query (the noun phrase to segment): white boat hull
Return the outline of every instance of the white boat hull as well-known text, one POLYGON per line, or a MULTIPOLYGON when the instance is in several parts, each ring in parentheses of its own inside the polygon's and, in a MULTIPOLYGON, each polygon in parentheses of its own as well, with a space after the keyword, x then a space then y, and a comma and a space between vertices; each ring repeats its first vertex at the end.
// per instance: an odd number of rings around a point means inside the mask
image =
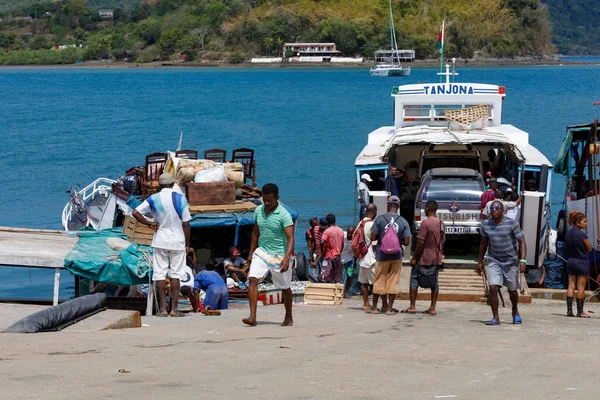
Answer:
POLYGON ((408 76, 409 76, 412 68, 400 66, 399 67, 383 68, 379 68, 375 67, 370 69, 370 76, 385 77, 408 76))

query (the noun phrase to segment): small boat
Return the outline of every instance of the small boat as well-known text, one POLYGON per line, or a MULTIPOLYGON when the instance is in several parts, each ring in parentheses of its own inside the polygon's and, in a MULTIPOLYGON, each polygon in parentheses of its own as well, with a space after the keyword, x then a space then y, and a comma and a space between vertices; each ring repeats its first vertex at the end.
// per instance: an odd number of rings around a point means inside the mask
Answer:
POLYGON ((75 231, 85 227, 90 227, 96 230, 100 229, 99 224, 105 208, 110 196, 111 186, 116 181, 106 178, 99 178, 81 189, 77 184, 65 191, 70 196, 70 200, 65 206, 62 213, 62 223, 64 231, 75 231))
POLYGON ((389 4, 390 24, 390 38, 392 53, 389 63, 381 63, 370 69, 370 76, 386 77, 409 76, 411 71, 411 67, 400 65, 399 58, 400 60, 396 38, 393 18, 392 5, 390 0, 389 4))

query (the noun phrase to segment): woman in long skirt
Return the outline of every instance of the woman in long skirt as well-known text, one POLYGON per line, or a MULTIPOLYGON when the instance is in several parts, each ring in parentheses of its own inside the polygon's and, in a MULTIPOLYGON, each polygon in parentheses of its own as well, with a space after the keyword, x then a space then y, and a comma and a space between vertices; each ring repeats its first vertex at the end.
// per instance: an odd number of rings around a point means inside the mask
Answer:
POLYGON ((586 233, 587 225, 587 219, 585 215, 579 211, 574 210, 569 213, 568 222, 572 227, 567 233, 565 237, 565 249, 567 262, 568 286, 566 297, 567 301, 567 316, 574 316, 572 307, 574 298, 574 292, 577 288, 577 317, 590 318, 583 310, 584 304, 585 290, 588 280, 590 269, 588 254, 593 250, 586 233))

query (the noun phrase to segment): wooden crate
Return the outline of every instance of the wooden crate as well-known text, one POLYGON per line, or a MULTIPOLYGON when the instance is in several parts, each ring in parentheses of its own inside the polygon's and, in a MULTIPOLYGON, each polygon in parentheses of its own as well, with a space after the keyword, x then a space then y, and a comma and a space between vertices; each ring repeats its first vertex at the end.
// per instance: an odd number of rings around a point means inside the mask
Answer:
POLYGON ((317 305, 341 305, 343 301, 343 292, 344 286, 341 284, 311 283, 307 283, 305 288, 304 297, 304 301, 306 304, 317 305))
POLYGON ((130 216, 126 216, 125 219, 123 229, 123 233, 127 236, 128 240, 137 244, 151 246, 153 238, 154 232, 151 228, 138 222, 136 219, 130 216))
POLYGON ((192 183, 187 184, 187 195, 189 206, 206 205, 212 205, 235 204, 235 184, 232 180, 225 182, 192 183))

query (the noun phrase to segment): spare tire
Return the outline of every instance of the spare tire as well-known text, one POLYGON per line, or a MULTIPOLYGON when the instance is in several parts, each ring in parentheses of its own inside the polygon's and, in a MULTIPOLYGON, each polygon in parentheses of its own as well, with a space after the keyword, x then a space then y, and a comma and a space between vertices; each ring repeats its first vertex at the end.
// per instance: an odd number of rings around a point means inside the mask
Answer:
POLYGON ((307 281, 308 279, 307 260, 305 254, 302 252, 300 252, 295 254, 296 260, 296 275, 298 280, 303 281, 307 281))

